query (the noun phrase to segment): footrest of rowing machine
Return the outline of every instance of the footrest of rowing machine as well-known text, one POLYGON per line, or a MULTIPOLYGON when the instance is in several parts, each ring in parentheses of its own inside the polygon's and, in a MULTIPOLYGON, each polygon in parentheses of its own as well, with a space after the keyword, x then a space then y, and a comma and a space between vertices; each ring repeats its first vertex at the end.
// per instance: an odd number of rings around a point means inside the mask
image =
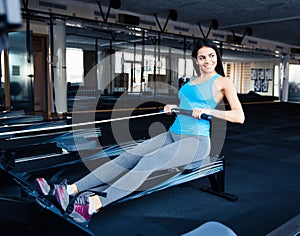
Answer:
POLYGON ((6 183, 10 181, 15 184, 18 191, 13 191, 14 195, 10 194, 11 195, 0 193, 0 204, 2 211, 0 215, 0 220, 3 219, 6 221, 13 216, 12 220, 16 220, 20 223, 30 225, 30 232, 36 235, 35 232, 38 232, 38 236, 44 233, 56 235, 65 235, 84 236, 82 235, 92 236, 94 235, 89 229, 76 222, 69 217, 64 217, 64 215, 58 207, 47 199, 45 196, 40 196, 34 188, 32 188, 31 184, 16 173, 12 171, 5 171, 0 164, 0 171, 1 179, 5 178, 6 183), (5 213, 9 211, 9 215, 5 213), (48 228, 50 224, 52 228, 48 228))
POLYGON ((238 200, 238 197, 235 195, 228 193, 220 191, 216 191, 212 189, 213 188, 206 186, 204 186, 200 188, 202 191, 213 194, 226 199, 230 201, 234 202, 238 200))

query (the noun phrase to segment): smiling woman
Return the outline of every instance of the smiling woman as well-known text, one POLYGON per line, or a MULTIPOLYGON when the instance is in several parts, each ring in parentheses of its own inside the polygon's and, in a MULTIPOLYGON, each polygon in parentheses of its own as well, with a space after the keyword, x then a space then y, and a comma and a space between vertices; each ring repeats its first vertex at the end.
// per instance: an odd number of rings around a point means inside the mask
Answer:
MULTIPOLYGON (((219 51, 216 45, 212 40, 208 39, 203 39, 198 41, 194 48, 192 52, 192 56, 194 59, 194 67, 198 74, 198 77, 192 79, 188 85, 196 86, 199 85, 203 85, 210 81, 211 83, 210 88, 204 89, 198 92, 203 94, 207 91, 211 90, 213 96, 207 96, 206 94, 206 99, 213 97, 212 102, 218 103, 225 97, 226 97, 232 110, 225 111, 215 110, 217 109, 194 108, 193 117, 199 117, 202 113, 209 114, 218 118, 226 120, 232 122, 243 123, 245 118, 242 107, 237 96, 237 93, 231 80, 225 77, 222 61, 219 51)), ((191 109, 189 108, 183 108, 186 109, 191 109)))
POLYGON ((53 194, 61 208, 77 222, 88 224, 94 214, 104 207, 123 198, 140 189, 150 175, 160 170, 182 166, 197 162, 206 163, 210 158, 209 154, 211 149, 210 130, 210 122, 202 118, 204 114, 209 114, 218 118, 229 121, 239 123, 244 123, 244 113, 235 91, 233 85, 229 79, 223 77, 224 73, 220 56, 216 45, 210 39, 201 39, 195 46, 192 54, 199 66, 200 75, 184 85, 179 91, 178 96, 180 101, 179 106, 175 105, 165 105, 164 112, 168 114, 176 107, 183 109, 192 111, 192 115, 178 114, 174 122, 169 130, 155 136, 144 142, 140 143, 128 152, 123 153, 114 159, 98 167, 82 178, 70 184, 64 181, 63 183, 50 186, 44 178, 37 178, 36 181, 37 190, 44 194, 53 194), (217 109, 217 105, 225 95, 229 103, 230 109, 225 111, 217 109), (91 194, 97 192, 98 194, 91 194))

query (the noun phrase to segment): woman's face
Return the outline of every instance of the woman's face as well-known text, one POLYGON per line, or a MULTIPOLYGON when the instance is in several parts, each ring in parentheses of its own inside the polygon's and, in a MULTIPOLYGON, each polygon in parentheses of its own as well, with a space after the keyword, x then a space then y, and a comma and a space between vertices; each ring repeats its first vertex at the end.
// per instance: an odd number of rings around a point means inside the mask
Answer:
POLYGON ((204 46, 198 50, 196 61, 199 66, 201 73, 210 73, 215 71, 215 68, 217 64, 217 55, 214 49, 206 46, 204 46))

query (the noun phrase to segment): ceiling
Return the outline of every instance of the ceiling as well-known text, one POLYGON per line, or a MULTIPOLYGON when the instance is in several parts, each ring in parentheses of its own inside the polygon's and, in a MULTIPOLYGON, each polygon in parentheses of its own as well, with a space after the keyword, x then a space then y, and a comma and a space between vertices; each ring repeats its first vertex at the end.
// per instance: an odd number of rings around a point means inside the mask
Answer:
MULTIPOLYGON (((172 9, 177 12, 177 21, 192 24, 199 24, 205 27, 210 27, 212 20, 217 20, 219 25, 218 30, 223 30, 232 32, 235 34, 243 35, 247 27, 251 27, 252 31, 252 37, 274 41, 287 44, 293 47, 300 47, 300 1, 298 0, 220 0, 151 0, 147 1, 135 0, 121 0, 121 5, 119 10, 128 11, 139 14, 154 16, 155 12, 159 16, 165 14, 167 18, 167 12, 172 9)), ((101 5, 105 7, 109 5, 110 0, 101 0, 101 5)), ((71 0, 74 1, 80 1, 94 3, 98 2, 95 0, 71 0)))

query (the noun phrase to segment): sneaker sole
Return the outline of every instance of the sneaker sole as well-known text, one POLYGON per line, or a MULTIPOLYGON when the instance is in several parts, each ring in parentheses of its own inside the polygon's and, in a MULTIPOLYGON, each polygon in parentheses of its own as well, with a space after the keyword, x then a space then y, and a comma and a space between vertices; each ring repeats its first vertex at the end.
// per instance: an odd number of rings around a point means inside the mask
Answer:
POLYGON ((50 187, 48 183, 42 178, 37 178, 35 181, 35 185, 38 191, 44 195, 48 195, 48 194, 50 191, 50 187))
POLYGON ((83 226, 84 227, 88 227, 89 224, 91 220, 91 218, 89 219, 85 219, 83 216, 76 212, 71 212, 73 213, 69 214, 69 218, 70 217, 77 223, 83 226))

